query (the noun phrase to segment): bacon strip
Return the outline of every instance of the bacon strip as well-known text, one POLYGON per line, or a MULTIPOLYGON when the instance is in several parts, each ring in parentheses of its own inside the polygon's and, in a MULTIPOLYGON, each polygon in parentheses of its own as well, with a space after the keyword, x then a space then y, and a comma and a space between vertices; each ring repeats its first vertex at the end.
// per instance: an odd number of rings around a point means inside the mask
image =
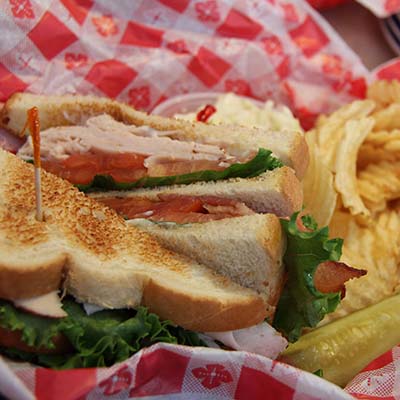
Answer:
POLYGON ((360 277, 366 274, 367 270, 357 269, 353 268, 342 262, 327 261, 320 264, 317 268, 314 277, 315 286, 317 290, 323 293, 341 292, 341 298, 345 297, 345 282, 351 279, 360 277))

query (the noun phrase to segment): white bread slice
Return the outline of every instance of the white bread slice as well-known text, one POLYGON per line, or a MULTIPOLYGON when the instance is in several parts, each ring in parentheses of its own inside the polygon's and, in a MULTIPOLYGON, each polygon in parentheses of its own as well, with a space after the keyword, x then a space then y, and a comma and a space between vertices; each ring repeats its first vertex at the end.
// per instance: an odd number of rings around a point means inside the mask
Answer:
POLYGON ((201 143, 217 144, 222 145, 231 155, 243 155, 263 148, 271 150, 287 165, 293 168, 300 179, 304 176, 308 163, 309 158, 307 145, 302 133, 294 131, 284 131, 280 132, 266 131, 259 128, 252 129, 240 126, 216 125, 197 123, 151 115, 134 110, 131 106, 108 99, 91 96, 75 96, 71 95, 57 96, 35 95, 27 93, 15 93, 6 103, 0 113, 0 122, 2 126, 18 136, 23 129, 26 119, 26 111, 35 105, 39 110, 42 130, 52 127, 70 125, 81 125, 91 116, 107 113, 118 121, 136 125, 147 125, 159 130, 178 131, 174 137, 184 140, 191 140, 201 143))
POLYGON ((140 189, 129 191, 119 191, 99 192, 89 193, 89 196, 95 198, 110 198, 114 197, 127 198, 146 198, 150 200, 157 200, 159 195, 170 194, 174 194, 194 196, 213 196, 237 200, 244 203, 250 208, 258 213, 272 213, 281 217, 286 217, 301 209, 303 198, 301 183, 296 177, 293 170, 288 167, 282 167, 265 173, 257 177, 249 179, 244 179, 238 178, 213 182, 198 182, 188 185, 178 185, 166 186, 148 189, 140 189))
POLYGON ((200 331, 224 331, 248 327, 261 322, 266 315, 264 300, 253 291, 240 286, 183 256, 179 256, 161 246, 157 240, 141 230, 128 225, 115 212, 87 197, 67 182, 48 173, 42 172, 44 222, 38 222, 35 218, 35 199, 33 166, 22 161, 10 153, 0 150, 0 166, 2 173, 0 184, 0 298, 9 299, 27 298, 47 293, 59 288, 60 284, 80 301, 84 301, 110 308, 134 307, 143 304, 164 319, 169 319, 185 328, 200 331))
POLYGON ((153 235, 167 248, 192 258, 200 263, 211 267, 216 271, 242 286, 256 290, 265 300, 269 308, 273 311, 279 298, 283 284, 284 270, 282 259, 285 248, 285 238, 278 218, 272 214, 254 215, 230 218, 203 223, 186 224, 182 225, 171 223, 156 223, 143 219, 137 219, 129 220, 128 223, 138 227, 153 235))

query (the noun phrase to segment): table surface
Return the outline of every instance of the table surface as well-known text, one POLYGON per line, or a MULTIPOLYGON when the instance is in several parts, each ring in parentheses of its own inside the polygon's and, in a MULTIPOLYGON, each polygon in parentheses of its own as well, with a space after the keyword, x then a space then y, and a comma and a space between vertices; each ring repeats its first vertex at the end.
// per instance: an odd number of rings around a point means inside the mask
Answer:
POLYGON ((387 43, 381 31, 379 24, 379 19, 368 10, 357 2, 353 1, 323 12, 323 15, 356 53, 360 56, 366 67, 372 70, 377 66, 395 57, 395 54, 387 43))

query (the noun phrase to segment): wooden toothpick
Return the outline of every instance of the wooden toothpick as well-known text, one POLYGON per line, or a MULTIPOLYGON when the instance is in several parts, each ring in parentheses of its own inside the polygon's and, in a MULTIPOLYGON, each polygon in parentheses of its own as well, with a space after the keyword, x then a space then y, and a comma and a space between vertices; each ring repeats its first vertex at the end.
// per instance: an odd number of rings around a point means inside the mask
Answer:
POLYGON ((42 201, 41 180, 41 176, 40 172, 41 168, 40 151, 40 126, 39 113, 37 107, 33 107, 27 111, 27 120, 25 125, 21 133, 21 137, 28 127, 32 138, 34 161, 35 184, 36 204, 36 219, 39 221, 43 221, 42 201))

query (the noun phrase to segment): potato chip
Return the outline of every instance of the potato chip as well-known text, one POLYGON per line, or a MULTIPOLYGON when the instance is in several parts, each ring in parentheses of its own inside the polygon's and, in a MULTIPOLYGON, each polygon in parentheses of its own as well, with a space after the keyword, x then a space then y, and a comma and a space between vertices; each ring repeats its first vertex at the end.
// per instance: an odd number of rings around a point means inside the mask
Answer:
POLYGON ((317 142, 319 147, 323 153, 325 161, 329 168, 334 169, 337 147, 342 139, 344 132, 344 126, 348 120, 363 118, 369 115, 375 109, 375 102, 368 100, 356 101, 348 105, 342 107, 326 118, 324 124, 317 128, 317 142))
POLYGON ((359 173, 358 182, 358 187, 361 198, 367 203, 368 208, 374 212, 379 211, 387 207, 387 202, 396 199, 400 197, 400 161, 394 162, 388 162, 384 161, 377 164, 371 164, 367 166, 367 168, 359 173))
MULTIPOLYGON (((331 237, 339 236, 344 238, 342 261, 356 268, 366 269, 368 274, 358 279, 354 279, 346 283, 346 296, 336 311, 324 319, 324 323, 378 302, 400 290, 400 83, 380 81, 373 84, 368 91, 369 100, 353 102, 330 115, 321 117, 314 128, 310 149, 314 143, 323 161, 327 160, 328 166, 335 175, 335 187, 339 194, 336 201, 336 208, 329 225, 331 237)), ((313 174, 320 179, 318 174, 313 174)))
POLYGON ((367 165, 371 163, 378 163, 382 161, 394 162, 400 159, 400 130, 394 130, 390 131, 378 131, 376 132, 372 131, 366 138, 359 151, 357 162, 358 169, 366 168, 367 165))
POLYGON ((367 143, 376 146, 381 146, 392 140, 400 140, 400 130, 394 130, 390 131, 384 130, 377 130, 379 131, 374 130, 368 135, 365 141, 365 143, 367 143))
POLYGON ((315 219, 320 227, 328 225, 335 209, 337 196, 334 186, 334 176, 327 166, 325 165, 324 160, 320 151, 317 147, 315 137, 316 131, 307 133, 306 140, 309 147, 310 158, 309 165, 303 180, 304 204, 306 212, 311 214, 315 219))
POLYGON ((348 208, 352 215, 362 214, 365 216, 369 216, 369 211, 365 206, 359 194, 357 185, 356 168, 358 150, 366 137, 372 129, 374 122, 372 118, 365 118, 357 120, 350 120, 345 124, 343 137, 337 148, 335 164, 336 175, 335 180, 335 188, 341 195, 344 207, 348 208))
POLYGON ((391 130, 400 128, 400 103, 394 103, 389 106, 373 113, 372 115, 375 121, 375 125, 374 130, 391 130))
MULTIPOLYGON (((374 224, 367 228, 359 226, 354 220, 350 221, 347 234, 344 241, 342 261, 356 268, 366 269, 368 274, 358 279, 353 279, 346 283, 346 295, 334 313, 330 314, 324 319, 323 324, 378 302, 392 295, 398 291, 400 286, 400 256, 399 252, 400 238, 400 217, 398 213, 393 211, 386 211, 377 218, 374 224)), ((332 222, 336 218, 335 212, 332 222)))
POLYGON ((379 80, 370 85, 367 91, 367 98, 375 101, 378 109, 385 107, 389 104, 394 103, 400 103, 400 84, 397 80, 389 81, 379 80))
POLYGON ((331 219, 329 226, 329 234, 330 238, 334 238, 338 237, 341 238, 345 238, 348 234, 349 226, 352 219, 352 215, 348 212, 337 209, 334 213, 331 219))
POLYGON ((388 151, 385 146, 377 147, 369 143, 364 142, 360 148, 358 155, 357 162, 357 170, 365 169, 369 164, 385 161, 390 162, 394 162, 399 159, 400 154, 397 154, 397 151, 388 151))

